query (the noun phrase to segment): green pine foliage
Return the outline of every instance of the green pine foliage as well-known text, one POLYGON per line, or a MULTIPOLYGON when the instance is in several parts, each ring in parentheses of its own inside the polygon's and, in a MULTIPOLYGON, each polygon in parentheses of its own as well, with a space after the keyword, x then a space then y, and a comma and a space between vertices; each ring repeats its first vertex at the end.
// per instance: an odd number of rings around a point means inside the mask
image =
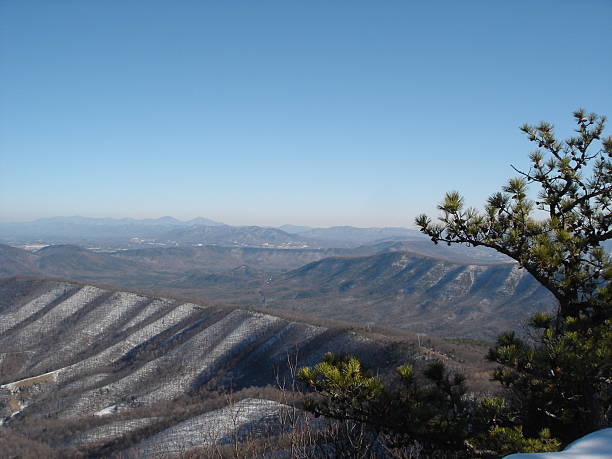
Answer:
POLYGON ((560 142, 556 137, 551 124, 543 122, 536 126, 524 125, 521 129, 538 148, 530 155, 531 166, 528 172, 516 170, 520 176, 510 179, 503 189, 489 198, 484 212, 464 207, 464 200, 458 192, 448 192, 439 208, 442 212, 439 223, 433 223, 425 214, 416 218, 417 226, 435 242, 458 243, 492 248, 513 258, 555 296, 559 305, 556 314, 537 313, 530 321, 535 333, 535 340, 523 341, 512 332, 501 335, 487 357, 500 365, 493 377, 509 389, 515 410, 529 435, 534 435, 546 427, 566 442, 609 424, 608 414, 612 405, 610 383, 612 379, 612 261, 600 244, 612 237, 612 137, 603 138, 606 118, 579 110, 574 113, 576 135, 560 142), (540 187, 536 202, 528 198, 528 187, 531 183, 540 187))
MULTIPOLYGON (((429 456, 477 457, 481 448, 494 449, 490 446, 505 432, 493 428, 506 429, 512 427, 505 399, 494 397, 476 399, 468 396, 464 376, 448 371, 442 362, 436 361, 429 364, 423 371, 424 383, 418 383, 412 367, 406 364, 396 368, 396 381, 391 384, 385 384, 363 367, 359 360, 351 356, 337 356, 328 352, 321 363, 313 367, 301 368, 297 377, 314 391, 316 395, 306 400, 305 408, 317 415, 363 423, 374 433, 379 434, 378 440, 388 450, 419 444, 423 453, 429 456)), ((536 450, 539 439, 526 439, 521 432, 510 431, 508 442, 533 445, 536 450)), ((550 440, 550 445, 558 445, 554 440, 550 440)))
POLYGON ((477 437, 473 442, 482 450, 495 451, 501 455, 505 455, 514 453, 518 451, 526 453, 553 452, 560 450, 561 443, 557 439, 551 438, 551 434, 549 429, 542 429, 537 438, 525 438, 522 426, 503 427, 497 426, 492 426, 488 432, 477 437))

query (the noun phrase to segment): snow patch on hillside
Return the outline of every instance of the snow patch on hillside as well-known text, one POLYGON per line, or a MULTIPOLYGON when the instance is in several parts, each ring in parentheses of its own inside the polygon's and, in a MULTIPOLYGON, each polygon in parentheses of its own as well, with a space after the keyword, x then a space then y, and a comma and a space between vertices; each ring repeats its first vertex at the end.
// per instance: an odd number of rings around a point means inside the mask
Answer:
POLYGON ((232 405, 191 418, 172 427, 162 431, 139 444, 133 450, 138 457, 166 457, 180 454, 201 447, 228 443, 234 439, 259 438, 275 429, 280 430, 279 417, 291 407, 273 401, 249 398, 240 401, 232 405))

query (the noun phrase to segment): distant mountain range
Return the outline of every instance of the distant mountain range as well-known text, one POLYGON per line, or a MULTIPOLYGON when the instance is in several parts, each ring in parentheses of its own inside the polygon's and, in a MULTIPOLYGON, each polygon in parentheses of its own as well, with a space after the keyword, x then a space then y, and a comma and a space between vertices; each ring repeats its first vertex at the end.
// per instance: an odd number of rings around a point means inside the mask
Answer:
POLYGON ((362 228, 348 227, 314 228, 285 225, 279 228, 252 226, 231 226, 201 217, 187 221, 181 221, 171 217, 164 217, 157 219, 126 219, 70 217, 55 217, 36 220, 31 222, 7 223, 0 223, 0 242, 16 245, 24 245, 36 243, 59 244, 74 244, 104 248, 131 248, 151 246, 182 246, 215 245, 245 247, 312 248, 353 248, 360 245, 392 240, 416 240, 424 238, 417 230, 402 228, 362 228))
POLYGON ((184 222, 168 216, 155 219, 140 219, 125 218, 121 219, 105 218, 90 218, 76 216, 72 217, 56 217, 39 219, 29 222, 0 223, 0 241, 9 242, 31 242, 40 241, 50 243, 78 243, 86 241, 93 243, 100 242, 104 243, 125 241, 127 244, 131 238, 154 238, 174 227, 189 226, 220 226, 224 224, 200 217, 184 222))

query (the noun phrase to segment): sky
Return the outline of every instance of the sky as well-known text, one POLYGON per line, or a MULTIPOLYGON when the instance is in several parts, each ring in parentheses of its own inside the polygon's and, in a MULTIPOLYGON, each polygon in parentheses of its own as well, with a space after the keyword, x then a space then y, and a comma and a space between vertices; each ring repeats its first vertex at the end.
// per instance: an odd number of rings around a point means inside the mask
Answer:
POLYGON ((436 206, 448 190, 458 190, 477 208, 513 174, 510 165, 528 168, 528 154, 533 148, 517 127, 526 122, 551 121, 563 139, 573 130, 571 112, 579 107, 612 117, 612 0, 510 0, 413 2, 394 0, 278 1, 32 0, 0 0, 0 221, 22 221, 60 215, 149 218, 170 215, 183 220, 200 216, 235 225, 414 226, 414 217, 422 212, 437 216, 436 206))

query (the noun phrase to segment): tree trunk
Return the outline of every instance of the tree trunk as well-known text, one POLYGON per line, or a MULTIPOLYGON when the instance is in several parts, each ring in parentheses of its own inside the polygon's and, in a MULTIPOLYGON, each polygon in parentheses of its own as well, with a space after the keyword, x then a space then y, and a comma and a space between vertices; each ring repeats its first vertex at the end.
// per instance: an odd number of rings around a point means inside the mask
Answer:
POLYGON ((602 404, 594 389, 595 384, 588 385, 584 388, 585 404, 588 411, 589 419, 586 420, 590 432, 587 433, 608 427, 608 422, 606 408, 602 406, 602 404))

